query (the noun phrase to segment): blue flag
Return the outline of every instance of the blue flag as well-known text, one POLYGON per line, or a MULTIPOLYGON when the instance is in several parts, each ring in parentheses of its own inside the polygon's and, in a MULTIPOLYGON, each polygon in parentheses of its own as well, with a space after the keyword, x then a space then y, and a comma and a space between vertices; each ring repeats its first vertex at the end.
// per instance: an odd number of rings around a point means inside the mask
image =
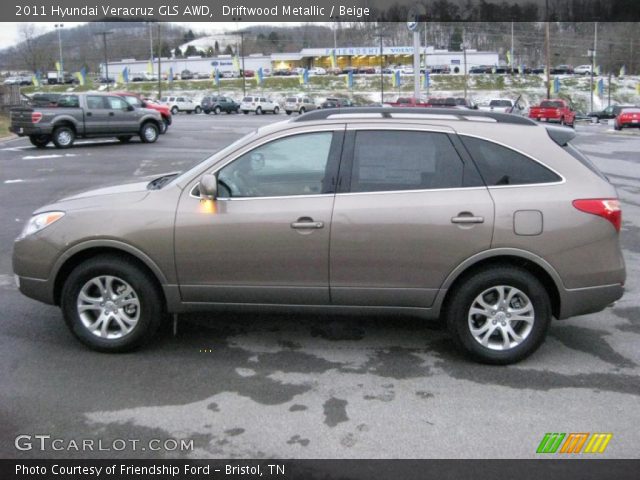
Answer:
POLYGON ((348 72, 347 79, 347 84, 348 88, 352 89, 353 87, 354 79, 353 74, 353 70, 351 70, 348 72))
POLYGON ((305 85, 309 84, 309 73, 308 69, 305 68, 304 70, 303 77, 304 83, 305 85))
POLYGON ((424 80, 423 87, 425 88, 429 88, 430 84, 430 74, 427 70, 424 76, 424 80))

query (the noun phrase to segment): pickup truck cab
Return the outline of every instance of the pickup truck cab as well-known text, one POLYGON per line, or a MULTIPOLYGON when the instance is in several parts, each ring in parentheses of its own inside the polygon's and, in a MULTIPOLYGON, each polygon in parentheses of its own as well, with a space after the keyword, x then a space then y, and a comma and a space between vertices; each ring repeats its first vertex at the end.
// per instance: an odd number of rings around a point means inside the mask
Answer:
POLYGON ((159 104, 149 100, 144 99, 140 94, 128 92, 113 92, 123 98, 124 98, 126 102, 136 108, 146 108, 157 111, 159 112, 162 118, 162 122, 160 126, 160 133, 164 134, 172 123, 172 115, 168 106, 159 104))
POLYGON ((491 99, 488 105, 479 107, 480 110, 489 111, 499 113, 511 113, 518 114, 522 115, 523 107, 517 102, 511 99, 500 98, 500 99, 491 99))
POLYGON ((162 120, 159 112, 144 108, 136 109, 118 95, 98 93, 76 93, 60 96, 54 105, 45 107, 31 106, 13 108, 10 112, 11 124, 9 130, 19 136, 27 136, 33 145, 42 149, 52 140, 57 148, 70 148, 77 138, 115 137, 123 143, 127 142, 134 136, 139 136, 143 143, 154 143, 158 137, 162 120))
POLYGON ((395 101, 391 102, 385 102, 385 105, 393 107, 430 107, 428 100, 426 98, 402 97, 398 97, 395 101))
POLYGON ((575 112, 565 100, 559 99, 543 100, 540 105, 531 107, 529 113, 529 118, 543 122, 553 122, 573 127, 575 126, 575 112))

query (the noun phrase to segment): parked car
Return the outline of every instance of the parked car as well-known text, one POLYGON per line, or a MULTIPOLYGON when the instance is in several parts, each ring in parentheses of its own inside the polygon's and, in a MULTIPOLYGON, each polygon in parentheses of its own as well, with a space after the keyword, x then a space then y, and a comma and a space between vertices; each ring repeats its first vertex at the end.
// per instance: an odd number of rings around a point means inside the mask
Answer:
POLYGON ((433 74, 449 74, 451 73, 450 68, 449 66, 445 65, 435 65, 430 67, 430 73, 433 74))
POLYGON ((146 80, 144 73, 140 72, 130 73, 130 81, 133 82, 142 82, 146 80))
POLYGON ((185 112, 189 114, 194 113, 199 114, 202 110, 201 106, 191 98, 186 96, 166 96, 161 98, 160 103, 168 106, 172 114, 176 115, 181 112, 185 112))
POLYGON ((520 103, 515 101, 511 99, 500 98, 490 100, 489 104, 485 106, 480 106, 479 109, 482 110, 491 111, 499 113, 512 113, 522 115, 524 109, 520 103))
POLYGON ((314 67, 310 69, 309 68, 309 73, 313 75, 325 75, 327 74, 327 70, 325 68, 319 67, 314 67))
POLYGON ((304 114, 305 112, 315 110, 317 107, 313 100, 309 97, 305 96, 296 96, 292 97, 287 97, 285 101, 284 108, 287 115, 291 115, 292 112, 296 112, 300 114, 304 114))
POLYGON ((575 116, 576 114, 567 101, 560 99, 556 99, 552 100, 544 100, 537 106, 532 106, 529 111, 529 118, 543 122, 553 122, 574 127, 575 125, 575 116))
POLYGON ((553 75, 564 75, 573 74, 574 70, 572 66, 568 65, 558 65, 554 67, 553 67, 550 72, 553 75))
POLYGON ((158 76, 156 73, 144 72, 143 74, 145 81, 158 81, 158 76))
POLYGON ((278 68, 280 69, 275 69, 272 74, 272 76, 290 76, 294 74, 290 69, 286 68, 278 68))
POLYGON ((427 120, 412 109, 354 108, 348 118, 335 118, 333 111, 316 111, 290 121, 263 127, 180 175, 173 173, 147 181, 96 190, 68 197, 36 210, 13 245, 13 269, 22 294, 60 307, 68 328, 85 345, 106 353, 132 350, 151 338, 168 314, 206 309, 227 311, 236 308, 264 311, 265 305, 297 311, 392 313, 416 315, 429 320, 442 317, 457 347, 478 362, 512 364, 532 354, 543 342, 553 317, 560 319, 601 311, 623 296, 626 273, 620 245, 621 210, 615 187, 572 144, 574 130, 541 125, 522 117, 477 111, 453 113, 433 108, 427 120), (468 121, 490 116, 491 121, 468 121))
POLYGON ((27 136, 35 147, 42 148, 52 141, 57 148, 68 148, 72 146, 76 138, 115 137, 123 143, 127 142, 134 136, 139 136, 143 143, 152 143, 157 140, 162 124, 162 119, 159 112, 149 109, 136 109, 119 96, 114 94, 88 93, 62 95, 58 98, 55 106, 38 107, 34 106, 11 108, 10 115, 11 122, 10 131, 20 136, 27 136))
POLYGON ((627 108, 635 108, 635 105, 611 105, 600 111, 590 112, 587 115, 590 117, 594 117, 599 120, 606 119, 613 119, 618 116, 622 109, 627 108))
POLYGON ((532 69, 531 72, 533 74, 542 74, 545 72, 546 68, 545 66, 539 66, 537 67, 532 69))
POLYGON ((205 72, 197 72, 195 73, 194 74, 194 79, 208 79, 210 78, 210 74, 205 72))
POLYGON ((240 109, 244 114, 248 114, 251 111, 257 115, 270 112, 274 114, 279 114, 279 105, 270 99, 270 98, 262 96, 248 96, 244 97, 240 105, 240 109))
POLYGON ((222 112, 231 113, 239 113, 240 104, 239 104, 229 97, 213 95, 214 96, 206 96, 202 98, 201 105, 204 113, 207 114, 213 113, 217 115, 222 112))
POLYGON ((404 97, 402 96, 397 98, 392 102, 385 102, 386 105, 393 107, 428 107, 430 106, 427 99, 422 97, 418 98, 412 97, 404 97))
POLYGON ((357 69, 357 73, 360 74, 374 74, 377 72, 376 71, 375 67, 369 66, 363 66, 365 67, 360 67, 357 69))
POLYGON ((221 73, 222 78, 240 78, 240 73, 237 71, 225 71, 221 73))
POLYGON ((136 108, 146 108, 157 111, 159 112, 162 118, 162 122, 160 126, 160 133, 164 134, 172 123, 172 115, 169 107, 167 106, 144 99, 139 93, 125 92, 112 92, 115 94, 120 96, 125 99, 125 101, 136 108))
POLYGON ((58 99, 64 94, 58 93, 49 92, 45 93, 34 93, 29 99, 29 104, 34 107, 51 106, 56 106, 58 99))
POLYGON ((625 128, 640 128, 640 108, 636 107, 631 108, 623 108, 620 112, 616 117, 614 121, 614 129, 619 131, 625 128))
POLYGON ((255 75, 255 71, 253 70, 246 69, 241 72, 243 77, 248 78, 253 78, 255 75))
POLYGON ((354 103, 350 100, 346 98, 328 98, 323 102, 321 103, 320 108, 324 109, 329 108, 338 108, 353 107, 354 103))
POLYGON ((592 65, 581 65, 576 67, 575 67, 573 73, 579 75, 590 75, 592 72, 592 65))

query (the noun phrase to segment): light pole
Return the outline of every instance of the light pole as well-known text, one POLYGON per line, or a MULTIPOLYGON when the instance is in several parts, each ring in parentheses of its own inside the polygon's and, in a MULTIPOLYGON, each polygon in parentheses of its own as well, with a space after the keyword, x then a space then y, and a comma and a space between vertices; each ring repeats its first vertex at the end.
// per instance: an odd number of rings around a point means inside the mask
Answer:
MULTIPOLYGON (((240 36, 240 46, 239 48, 241 60, 241 72, 243 91, 243 96, 246 96, 246 83, 245 70, 244 47, 244 34, 248 32, 242 30, 234 32, 240 36)), ((238 47, 236 47, 236 52, 238 51, 238 47)))
POLYGON ((114 33, 110 31, 104 31, 93 34, 102 36, 103 42, 104 55, 105 67, 106 90, 109 91, 110 85, 109 86, 110 78, 109 80, 108 61, 107 36, 114 33))
POLYGON ((64 24, 55 24, 55 27, 57 31, 58 36, 59 50, 59 58, 60 70, 58 74, 58 83, 60 83, 64 84, 64 73, 63 58, 62 51, 61 34, 61 30, 64 26, 64 24))
POLYGON ((379 45, 380 51, 379 49, 380 59, 380 93, 381 91, 380 103, 383 104, 384 102, 384 66, 383 43, 383 38, 389 36, 384 33, 382 25, 380 25, 375 33, 375 37, 379 37, 379 45))

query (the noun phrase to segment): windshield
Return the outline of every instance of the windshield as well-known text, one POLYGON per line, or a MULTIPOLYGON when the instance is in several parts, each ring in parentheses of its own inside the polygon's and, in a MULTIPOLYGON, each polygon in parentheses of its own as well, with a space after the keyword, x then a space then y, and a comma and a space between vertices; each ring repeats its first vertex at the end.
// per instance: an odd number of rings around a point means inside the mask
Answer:
POLYGON ((288 97, 286 100, 286 102, 291 103, 296 103, 297 100, 296 97, 288 97))
POLYGON ((511 101, 509 100, 493 100, 490 102, 490 106, 499 107, 511 107, 511 101))
POLYGON ((256 135, 258 133, 258 129, 256 129, 235 141, 229 145, 218 151, 204 158, 190 169, 178 175, 174 180, 179 183, 180 181, 189 179, 189 178, 194 170, 198 169, 200 165, 204 162, 214 158, 215 156, 218 159, 223 157, 234 151, 237 147, 251 137, 256 135))

